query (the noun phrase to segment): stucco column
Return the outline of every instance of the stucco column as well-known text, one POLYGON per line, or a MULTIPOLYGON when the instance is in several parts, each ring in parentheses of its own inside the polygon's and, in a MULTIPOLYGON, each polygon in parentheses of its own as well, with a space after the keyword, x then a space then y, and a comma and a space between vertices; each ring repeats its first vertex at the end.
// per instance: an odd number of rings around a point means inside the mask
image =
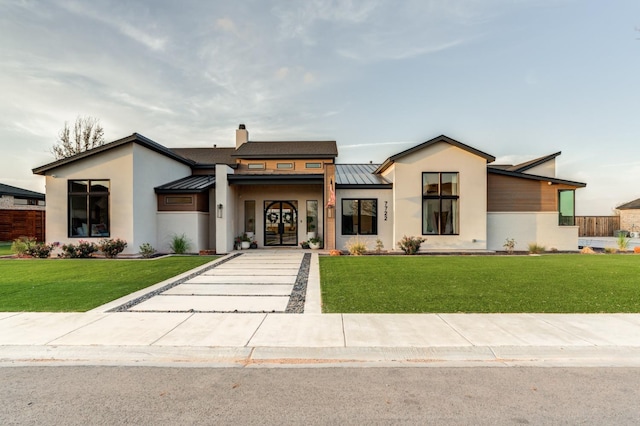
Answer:
POLYGON ((218 253, 227 253, 233 250, 234 237, 233 236, 235 211, 232 198, 227 175, 233 173, 233 170, 225 164, 216 164, 215 201, 216 199, 215 213, 216 241, 215 248, 218 253))

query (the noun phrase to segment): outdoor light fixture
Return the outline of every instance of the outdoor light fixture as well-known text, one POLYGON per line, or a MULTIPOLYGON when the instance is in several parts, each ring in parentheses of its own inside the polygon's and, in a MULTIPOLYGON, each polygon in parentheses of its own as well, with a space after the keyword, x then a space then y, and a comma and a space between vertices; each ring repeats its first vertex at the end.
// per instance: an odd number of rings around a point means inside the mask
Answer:
POLYGON ((219 203, 221 204, 217 204, 217 216, 218 218, 222 218, 223 216, 223 204, 219 203))

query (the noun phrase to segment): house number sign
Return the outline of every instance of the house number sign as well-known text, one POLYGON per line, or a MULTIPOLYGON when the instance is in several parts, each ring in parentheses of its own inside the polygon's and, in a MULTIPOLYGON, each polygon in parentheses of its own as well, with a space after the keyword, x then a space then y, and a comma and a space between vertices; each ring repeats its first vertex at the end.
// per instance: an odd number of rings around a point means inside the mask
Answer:
POLYGON ((387 221, 388 217, 388 201, 385 201, 384 206, 384 221, 387 221))

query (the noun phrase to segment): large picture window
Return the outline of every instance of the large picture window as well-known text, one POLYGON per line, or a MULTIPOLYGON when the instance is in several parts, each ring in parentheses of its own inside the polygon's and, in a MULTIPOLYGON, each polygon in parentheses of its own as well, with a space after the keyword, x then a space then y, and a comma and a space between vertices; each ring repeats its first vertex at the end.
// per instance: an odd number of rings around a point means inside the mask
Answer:
POLYGON ((71 237, 106 237, 110 236, 109 222, 109 198, 110 180, 71 180, 68 182, 69 224, 68 235, 71 237))
POLYGON ((558 193, 559 226, 575 226, 575 190, 559 190, 558 193))
POLYGON ((443 173, 439 172, 424 172, 422 176, 423 206, 422 217, 423 217, 422 234, 443 235, 459 235, 459 177, 458 173, 454 172, 443 173))
POLYGON ((377 199, 342 199, 342 235, 377 235, 377 199))

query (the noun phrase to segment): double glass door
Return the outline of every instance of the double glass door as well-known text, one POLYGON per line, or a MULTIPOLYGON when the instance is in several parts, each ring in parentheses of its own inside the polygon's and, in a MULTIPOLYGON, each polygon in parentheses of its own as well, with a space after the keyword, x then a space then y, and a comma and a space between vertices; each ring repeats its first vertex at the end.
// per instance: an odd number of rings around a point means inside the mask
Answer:
POLYGON ((297 233, 297 218, 298 214, 297 201, 265 201, 264 215, 265 231, 264 241, 266 246, 297 246, 298 242, 297 233))

